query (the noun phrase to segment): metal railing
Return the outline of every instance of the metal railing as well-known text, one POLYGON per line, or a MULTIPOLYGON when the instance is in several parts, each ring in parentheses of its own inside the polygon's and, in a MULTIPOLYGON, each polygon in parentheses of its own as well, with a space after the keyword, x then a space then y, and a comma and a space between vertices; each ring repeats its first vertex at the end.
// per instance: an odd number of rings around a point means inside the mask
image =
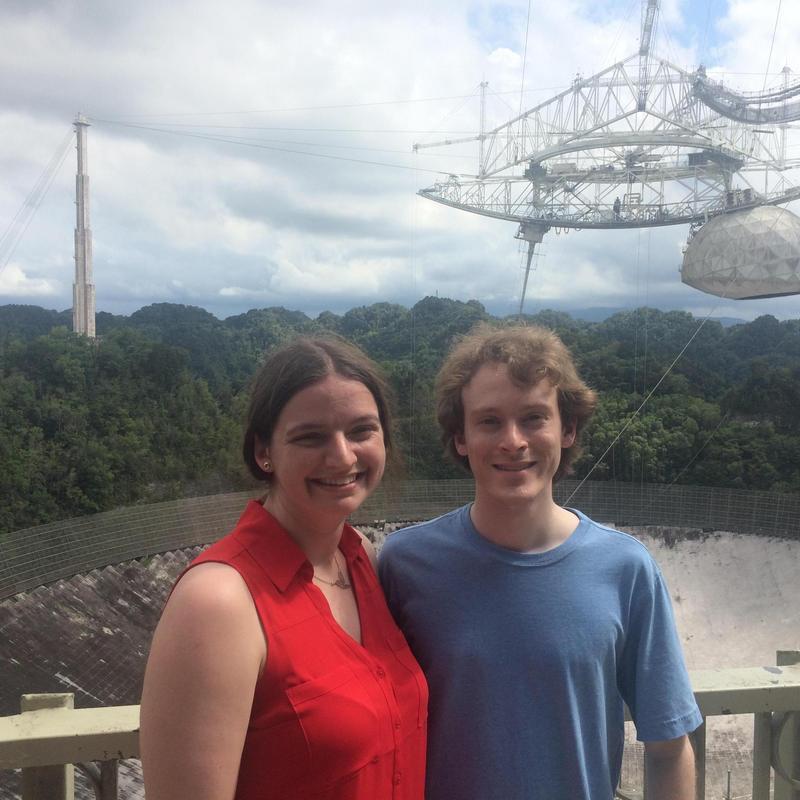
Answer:
MULTIPOLYGON (((131 706, 73 710, 71 695, 27 695, 22 698, 22 714, 0 718, 0 769, 22 769, 22 800, 74 800, 74 763, 91 779, 97 800, 117 800, 117 766, 119 759, 138 758, 139 706, 131 706)), ((692 736, 697 765, 697 800, 706 800, 706 718, 720 715, 752 714, 754 719, 754 738, 751 800, 800 800, 800 651, 778 651, 777 666, 741 669, 693 671, 690 678, 705 722, 692 736)), ((634 792, 626 789, 618 794, 620 800, 646 800, 646 792, 643 788, 634 792)))

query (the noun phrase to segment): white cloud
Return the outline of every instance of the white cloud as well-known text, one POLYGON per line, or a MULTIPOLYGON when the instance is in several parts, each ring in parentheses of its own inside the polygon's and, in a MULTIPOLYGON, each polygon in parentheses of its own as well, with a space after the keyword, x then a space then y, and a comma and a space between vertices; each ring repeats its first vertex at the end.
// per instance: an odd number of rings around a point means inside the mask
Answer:
MULTIPOLYGON (((0 126, 4 131, 0 225, 17 211, 78 109, 95 117, 88 136, 98 308, 129 312, 147 302, 188 302, 230 312, 260 303, 319 308, 400 299, 410 303, 429 292, 513 308, 521 291, 521 258, 514 225, 441 207, 414 196, 440 173, 475 173, 477 144, 412 151, 412 144, 475 135, 479 123, 478 83, 488 81, 487 126, 499 125, 519 111, 527 4, 524 0, 387 4, 353 0, 285 4, 272 0, 230 0, 223 13, 212 0, 141 1, 135 4, 91 4, 33 2, 0 8, 0 126)), ((556 4, 537 4, 531 20, 525 63, 523 107, 530 107, 569 85, 578 71, 586 76, 636 51, 640 18, 629 1, 564 0, 556 4)), ((638 263, 630 239, 621 232, 583 233, 567 237, 547 236, 529 294, 532 303, 635 304, 638 263)), ((70 155, 16 254, 17 267, 27 276, 14 296, 36 302, 41 280, 61 307, 71 305, 74 158, 70 155)), ((763 73, 774 21, 757 0, 717 1, 713 62, 745 82, 744 72, 763 73)), ((656 52, 691 67, 698 59, 688 42, 701 41, 706 16, 687 0, 664 0, 656 52)), ((658 240, 652 258, 664 302, 706 302, 677 284, 677 244, 687 232, 682 228, 658 240)), ((800 36, 800 6, 784 3, 772 64, 779 70, 800 36)))
POLYGON ((506 47, 502 47, 494 50, 488 55, 487 60, 488 63, 502 68, 509 69, 521 70, 522 62, 522 58, 520 54, 513 51, 506 47))
POLYGON ((60 292, 61 288, 57 282, 43 278, 30 278, 19 265, 14 263, 9 263, 0 273, 0 300, 4 297, 10 298, 31 297, 38 298, 55 296, 60 292))

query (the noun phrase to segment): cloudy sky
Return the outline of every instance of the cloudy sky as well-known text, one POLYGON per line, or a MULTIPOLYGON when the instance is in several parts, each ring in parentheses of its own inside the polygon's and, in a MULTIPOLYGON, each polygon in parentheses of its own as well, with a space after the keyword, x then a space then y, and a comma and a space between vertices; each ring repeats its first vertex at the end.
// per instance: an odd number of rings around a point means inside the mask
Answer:
MULTIPOLYGON (((199 305, 222 317, 254 308, 280 305, 312 314, 382 301, 410 304, 429 294, 482 301, 495 314, 513 313, 519 301, 524 259, 514 224, 442 207, 415 195, 443 174, 476 172, 476 147, 412 149, 412 145, 476 133, 479 122, 478 84, 488 81, 487 125, 497 125, 567 87, 578 72, 586 77, 637 51, 641 0, 532 0, 526 48, 527 0, 411 0, 395 4, 357 0, 282 2, 275 0, 140 0, 134 4, 99 0, 6 0, 0 4, 0 237, 0 303, 30 303, 60 310, 72 305, 75 154, 67 142, 77 111, 88 115, 94 269, 98 310, 127 314, 146 304, 164 301, 199 305)), ((722 303, 682 285, 678 273, 686 227, 547 235, 528 289, 526 309, 653 306, 750 319, 767 312, 783 318, 800 316, 797 298, 722 303)), ((783 65, 800 73, 800 2, 783 2, 776 30, 779 0, 662 0, 655 51, 687 69, 704 63, 735 89, 777 85, 783 65)))

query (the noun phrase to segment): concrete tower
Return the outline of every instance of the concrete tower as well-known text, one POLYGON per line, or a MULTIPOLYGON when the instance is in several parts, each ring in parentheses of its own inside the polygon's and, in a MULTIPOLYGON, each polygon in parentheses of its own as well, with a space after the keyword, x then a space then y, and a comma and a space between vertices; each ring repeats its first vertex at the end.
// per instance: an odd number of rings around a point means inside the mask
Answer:
POLYGON ((79 113, 74 122, 77 138, 77 146, 76 205, 77 215, 75 234, 75 280, 73 286, 73 331, 91 338, 95 338, 95 288, 92 282, 92 242, 89 218, 89 177, 87 173, 87 129, 90 123, 79 113))

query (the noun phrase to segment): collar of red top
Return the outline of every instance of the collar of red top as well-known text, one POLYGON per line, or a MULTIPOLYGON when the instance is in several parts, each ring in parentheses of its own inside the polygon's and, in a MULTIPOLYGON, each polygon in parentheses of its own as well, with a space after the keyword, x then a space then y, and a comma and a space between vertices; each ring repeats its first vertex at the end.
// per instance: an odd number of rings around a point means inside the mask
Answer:
MULTIPOLYGON (((299 572, 310 582, 313 574, 313 569, 305 554, 276 519, 257 500, 250 500, 236 527, 235 536, 253 556, 270 579, 281 592, 285 592, 289 585, 299 572)), ((349 525, 345 523, 339 546, 348 563, 359 555, 363 548, 359 534, 349 525)))

